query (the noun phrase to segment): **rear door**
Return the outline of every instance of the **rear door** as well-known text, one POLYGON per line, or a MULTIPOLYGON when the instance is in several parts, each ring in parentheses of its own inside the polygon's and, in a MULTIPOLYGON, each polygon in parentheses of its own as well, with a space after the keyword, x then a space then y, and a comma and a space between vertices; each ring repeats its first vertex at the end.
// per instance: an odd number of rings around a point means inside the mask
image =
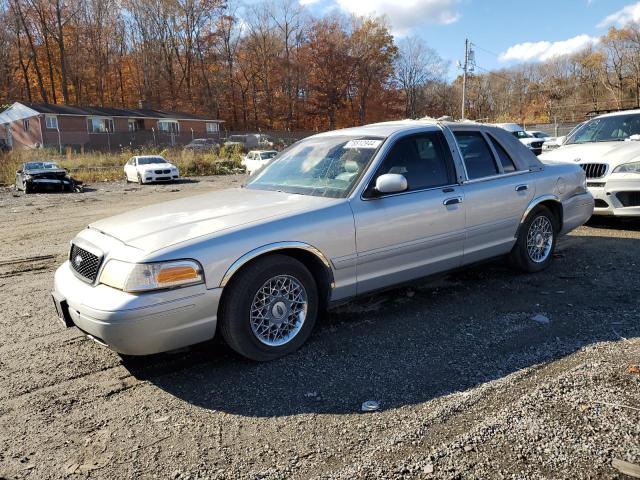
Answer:
POLYGON ((467 180, 462 187, 467 207, 466 232, 463 263, 470 263, 509 252, 515 242, 515 236, 524 211, 533 197, 535 185, 530 170, 519 170, 505 147, 489 133, 468 128, 453 131, 461 151, 467 174, 467 180))
POLYGON ((465 219, 464 194, 459 184, 450 149, 441 131, 432 131, 399 138, 391 147, 362 194, 351 202, 356 230, 358 293, 380 288, 459 266, 461 262, 463 250, 465 219), (409 186, 406 192, 376 196, 373 188, 378 176, 388 173, 396 173, 404 175, 409 186))

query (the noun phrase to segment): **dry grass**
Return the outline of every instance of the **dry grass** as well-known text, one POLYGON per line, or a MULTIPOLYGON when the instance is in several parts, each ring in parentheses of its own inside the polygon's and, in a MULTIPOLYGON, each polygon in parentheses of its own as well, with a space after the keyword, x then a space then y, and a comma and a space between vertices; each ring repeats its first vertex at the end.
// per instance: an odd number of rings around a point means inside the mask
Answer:
POLYGON ((223 147, 219 153, 195 153, 191 151, 179 149, 147 149, 143 152, 127 150, 117 153, 110 154, 98 152, 60 154, 55 150, 16 150, 0 156, 0 184, 14 184, 16 171, 21 164, 30 161, 40 161, 47 160, 56 162, 62 167, 68 170, 70 175, 78 180, 89 183, 124 179, 123 167, 130 157, 137 154, 158 154, 163 156, 178 167, 182 176, 191 176, 214 175, 235 173, 243 169, 240 164, 241 152, 239 148, 227 149, 223 147))

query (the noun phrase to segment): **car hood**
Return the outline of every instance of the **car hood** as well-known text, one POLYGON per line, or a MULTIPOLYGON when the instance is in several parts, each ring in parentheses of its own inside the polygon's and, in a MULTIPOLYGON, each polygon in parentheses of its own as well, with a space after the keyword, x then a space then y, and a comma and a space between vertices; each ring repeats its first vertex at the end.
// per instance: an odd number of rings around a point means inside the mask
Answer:
POLYGON ((298 212, 320 208, 334 204, 343 200, 338 199, 278 192, 239 188, 213 192, 154 205, 131 211, 90 224, 89 228, 94 229, 148 253, 173 245, 200 237, 208 237, 246 225, 264 221, 278 219, 298 212))
POLYGON ((588 143, 564 145, 554 150, 543 153, 539 158, 543 162, 597 163, 605 163, 613 167, 636 160, 640 157, 640 142, 636 141, 618 141, 614 142, 588 143))
POLYGON ((139 165, 138 167, 144 170, 167 169, 173 168, 176 166, 175 165, 168 163, 160 163, 158 164, 139 165))

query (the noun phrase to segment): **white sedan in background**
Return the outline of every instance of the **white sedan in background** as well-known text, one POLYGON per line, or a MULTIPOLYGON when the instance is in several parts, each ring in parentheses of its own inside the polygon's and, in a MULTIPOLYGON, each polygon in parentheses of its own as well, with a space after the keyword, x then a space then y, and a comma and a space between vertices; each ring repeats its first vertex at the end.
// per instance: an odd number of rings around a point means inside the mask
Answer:
POLYGON ((124 166, 125 175, 127 182, 137 182, 141 184, 153 182, 170 181, 176 181, 179 177, 179 169, 162 157, 157 155, 132 156, 124 166))
POLYGON ((270 160, 276 156, 278 152, 274 150, 252 150, 243 158, 241 163, 246 169, 247 173, 252 174, 267 164, 270 160))

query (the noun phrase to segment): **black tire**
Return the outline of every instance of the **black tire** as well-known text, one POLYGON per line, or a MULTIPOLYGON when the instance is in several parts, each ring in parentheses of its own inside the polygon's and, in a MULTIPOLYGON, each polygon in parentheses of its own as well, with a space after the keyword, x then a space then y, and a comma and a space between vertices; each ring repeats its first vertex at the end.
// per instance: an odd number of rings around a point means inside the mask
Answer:
POLYGON ((140 173, 137 174, 138 182, 141 185, 143 185, 143 181, 141 176, 140 173))
POLYGON ((26 194, 30 194, 33 192, 33 188, 30 183, 23 182, 24 189, 24 193, 26 194))
POLYGON ((517 240, 509 256, 510 261, 513 266, 525 272, 533 273, 541 271, 547 268, 553 260, 553 254, 555 250, 559 228, 559 221, 547 207, 539 205, 532 210, 525 220, 520 229, 517 240), (552 230, 551 248, 543 259, 534 260, 528 249, 527 241, 531 227, 538 220, 545 223, 545 219, 550 223, 552 230))
POLYGON ((318 314, 319 299, 317 285, 311 273, 301 262, 286 255, 274 254, 258 259, 236 274, 232 280, 224 289, 229 289, 224 295, 220 313, 220 330, 227 344, 238 353, 252 360, 259 361, 269 361, 283 356, 293 352, 303 345, 312 333, 318 314), (262 342, 254 333, 251 326, 250 315, 251 306, 255 296, 265 283, 277 276, 282 275, 292 277, 303 287, 307 298, 307 309, 306 316, 299 331, 285 344, 277 346, 268 345, 262 342))

